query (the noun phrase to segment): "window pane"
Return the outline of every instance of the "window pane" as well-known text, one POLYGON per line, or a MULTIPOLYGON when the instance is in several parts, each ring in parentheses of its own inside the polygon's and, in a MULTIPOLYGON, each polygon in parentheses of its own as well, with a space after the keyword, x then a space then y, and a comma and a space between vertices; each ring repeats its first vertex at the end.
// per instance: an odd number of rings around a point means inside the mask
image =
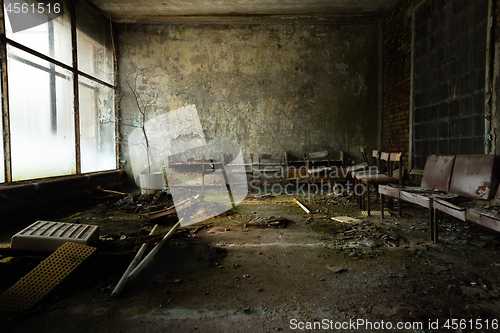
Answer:
POLYGON ((76 11, 77 17, 77 33, 78 55, 78 66, 79 70, 95 77, 109 83, 113 83, 113 60, 110 24, 91 9, 84 2, 80 1, 77 5, 76 11))
POLYGON ((13 33, 9 19, 9 15, 5 15, 6 23, 6 36, 11 39, 23 45, 66 64, 72 66, 72 47, 71 40, 70 17, 70 11, 65 1, 59 1, 65 13, 61 16, 46 23, 24 30, 13 33))
POLYGON ((80 136, 81 152, 81 173, 116 169, 115 121, 114 108, 114 98, 113 89, 109 88, 85 78, 80 78, 79 83, 80 136))
POLYGON ((72 75, 70 72, 47 62, 28 55, 28 54, 9 45, 8 50, 8 63, 9 95, 11 126, 12 167, 13 181, 52 176, 75 174, 76 170, 72 75))

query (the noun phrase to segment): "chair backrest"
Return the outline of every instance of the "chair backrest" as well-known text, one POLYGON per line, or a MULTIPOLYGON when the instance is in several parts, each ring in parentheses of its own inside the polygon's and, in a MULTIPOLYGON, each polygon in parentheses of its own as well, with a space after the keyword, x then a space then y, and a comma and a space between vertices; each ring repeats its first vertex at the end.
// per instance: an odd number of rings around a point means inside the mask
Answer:
MULTIPOLYGON (((391 153, 383 152, 380 154, 381 168, 384 167, 382 164, 386 164, 387 170, 387 175, 392 178, 396 166, 397 164, 400 170, 401 169, 400 165, 400 162, 402 154, 401 152, 395 153, 391 153)), ((399 173, 400 185, 402 185, 402 174, 401 170, 400 171, 399 173)))
POLYGON ((455 161, 449 189, 451 193, 475 197, 486 200, 490 200, 495 194, 497 183, 495 172, 499 165, 499 157, 492 154, 481 154, 477 155, 457 155, 455 161))
POLYGON ((426 188, 434 189, 447 192, 449 190, 452 173, 455 160, 455 155, 428 155, 425 164, 423 178, 421 183, 421 187, 426 188))
POLYGON ((327 151, 322 151, 318 152, 308 153, 304 154, 304 159, 312 160, 327 159, 329 155, 329 152, 327 151))
POLYGON ((374 150, 372 151, 373 165, 374 165, 380 168, 381 167, 380 163, 380 159, 381 155, 379 151, 378 150, 374 150))

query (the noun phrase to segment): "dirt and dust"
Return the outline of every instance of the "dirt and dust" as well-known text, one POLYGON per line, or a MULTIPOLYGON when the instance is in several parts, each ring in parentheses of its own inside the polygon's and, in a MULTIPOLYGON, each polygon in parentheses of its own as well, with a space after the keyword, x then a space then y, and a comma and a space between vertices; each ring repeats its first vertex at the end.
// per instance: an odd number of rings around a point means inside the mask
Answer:
MULTIPOLYGON (((329 331, 360 332, 380 331, 381 325, 388 332, 425 332, 492 331, 500 318, 500 237, 497 233, 481 227, 444 217, 439 222, 441 242, 436 245, 428 241, 427 210, 407 206, 403 218, 364 217, 351 198, 328 196, 300 197, 281 195, 257 199, 249 198, 234 209, 221 216, 179 230, 136 278, 128 283, 117 299, 109 296, 152 227, 151 223, 130 212, 119 211, 115 203, 93 207, 64 217, 59 220, 100 225, 102 238, 96 253, 92 256, 32 310, 21 314, 1 314, 1 332, 255 332, 329 331), (250 221, 270 221, 274 216, 286 220, 286 224, 273 225, 268 223, 254 227, 246 224, 250 221), (294 201, 296 197, 313 213, 307 214, 294 201), (340 216, 355 218, 343 223, 338 220, 340 216), (454 322, 464 326, 451 327, 454 322)), ((21 258, 13 263, 0 265, 1 287, 2 292, 33 268, 42 258, 21 258)), ((156 220, 162 233, 168 231, 176 221, 175 215, 156 220)))

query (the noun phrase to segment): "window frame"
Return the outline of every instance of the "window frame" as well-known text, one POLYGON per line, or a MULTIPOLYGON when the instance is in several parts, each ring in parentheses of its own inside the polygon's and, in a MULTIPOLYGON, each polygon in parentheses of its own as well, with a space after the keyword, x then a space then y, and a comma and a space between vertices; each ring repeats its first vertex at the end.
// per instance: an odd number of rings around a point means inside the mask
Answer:
MULTIPOLYGON (((488 6, 486 34, 486 42, 485 85, 485 97, 484 116, 485 120, 484 129, 484 154, 489 154, 493 153, 492 138, 491 133, 492 129, 491 120, 491 108, 492 84, 491 79, 493 66, 492 61, 493 23, 493 0, 488 0, 488 6)), ((415 75, 415 47, 416 12, 429 0, 423 0, 415 4, 412 9, 411 28, 411 62, 410 85, 409 125, 409 138, 408 167, 412 174, 423 174, 423 169, 418 169, 415 167, 414 148, 414 120, 415 102, 414 97, 415 93, 414 89, 415 75)))
MULTIPOLYGON (((114 41, 111 45, 113 73, 113 85, 96 77, 79 70, 78 65, 78 48, 77 41, 76 6, 75 2, 69 1, 69 9, 71 36, 71 43, 72 65, 69 65, 48 56, 6 37, 6 26, 4 0, 0 0, 1 9, 0 14, 0 59, 2 102, 2 120, 4 160, 3 166, 4 170, 4 181, 0 185, 17 183, 20 182, 33 181, 33 179, 18 181, 13 181, 12 169, 11 131, 10 124, 8 67, 7 48, 10 46, 30 54, 48 62, 50 64, 50 68, 58 66, 70 72, 73 76, 73 102, 75 143, 76 173, 69 175, 52 176, 55 177, 68 177, 90 173, 96 173, 109 170, 82 173, 81 168, 80 127, 79 88, 80 77, 82 77, 111 89, 113 93, 114 115, 115 119, 118 120, 117 77, 117 70, 116 47, 114 41)), ((115 129, 114 133, 115 143, 115 170, 119 169, 119 126, 118 121, 115 121, 115 129)), ((112 41, 116 40, 113 22, 103 15, 90 4, 84 1, 84 4, 88 6, 92 11, 110 25, 110 32, 112 41)), ((54 90, 52 84, 50 90, 54 90)))

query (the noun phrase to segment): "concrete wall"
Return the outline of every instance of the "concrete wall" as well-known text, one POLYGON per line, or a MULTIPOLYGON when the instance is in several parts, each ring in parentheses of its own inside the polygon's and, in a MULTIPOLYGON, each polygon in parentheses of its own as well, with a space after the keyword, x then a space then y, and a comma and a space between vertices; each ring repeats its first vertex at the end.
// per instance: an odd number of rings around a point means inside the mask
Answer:
MULTIPOLYGON (((378 38, 377 25, 200 25, 196 26, 164 25, 118 25, 119 82, 121 87, 120 114, 125 122, 138 117, 135 101, 125 80, 132 82, 138 72, 138 90, 148 96, 152 107, 148 111, 148 118, 191 104, 196 105, 207 142, 219 140, 235 142, 243 148, 245 160, 249 153, 280 153, 289 152, 300 156, 306 152, 324 150, 337 151, 344 150, 348 156, 359 161, 359 147, 365 145, 374 150, 377 144, 378 60, 377 52, 378 38)), ((123 143, 133 128, 121 126, 123 143)), ((127 147, 122 145, 123 160, 127 160, 127 147)))

